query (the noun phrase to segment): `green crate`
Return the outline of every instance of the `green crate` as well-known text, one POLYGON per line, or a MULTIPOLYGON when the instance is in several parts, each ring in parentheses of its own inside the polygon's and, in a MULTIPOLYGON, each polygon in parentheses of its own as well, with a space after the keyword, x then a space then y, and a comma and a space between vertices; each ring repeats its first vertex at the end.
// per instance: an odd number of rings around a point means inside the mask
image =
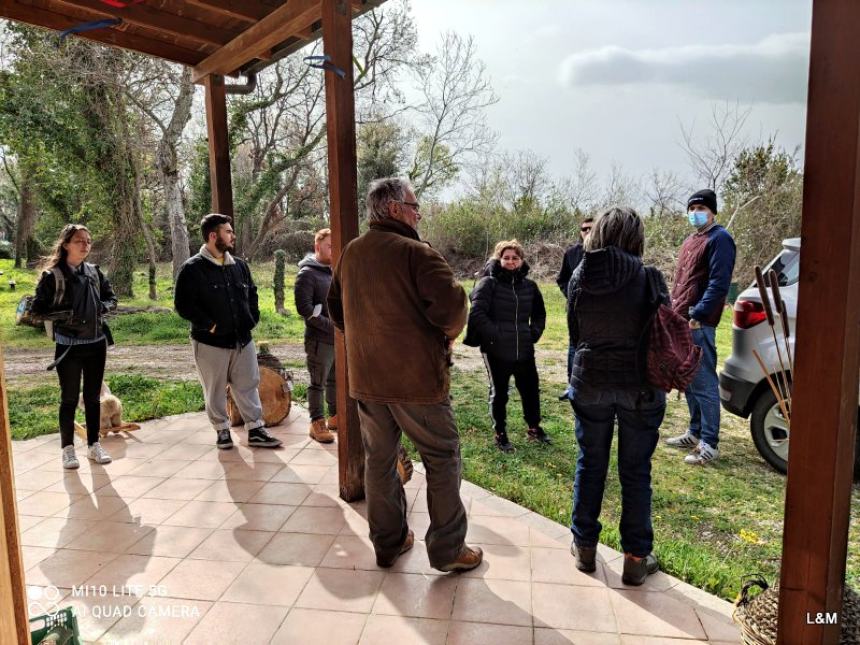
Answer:
POLYGON ((64 627, 71 632, 71 639, 62 641, 63 645, 81 645, 79 630, 76 617, 72 608, 68 607, 59 611, 55 614, 48 614, 30 619, 31 635, 31 645, 38 645, 48 634, 53 628, 59 625, 64 627), (41 627, 33 627, 41 624, 41 627))

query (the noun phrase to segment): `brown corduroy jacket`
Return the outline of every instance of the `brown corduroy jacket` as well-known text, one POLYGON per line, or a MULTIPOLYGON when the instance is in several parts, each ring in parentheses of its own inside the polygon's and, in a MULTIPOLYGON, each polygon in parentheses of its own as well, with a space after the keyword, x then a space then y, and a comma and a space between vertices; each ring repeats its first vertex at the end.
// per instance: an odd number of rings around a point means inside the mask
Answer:
POLYGON ((427 243, 420 240, 416 231, 400 221, 387 219, 372 223, 368 232, 348 244, 338 260, 327 299, 331 321, 345 334, 350 393, 354 399, 382 403, 408 403, 429 404, 447 401, 449 387, 449 359, 448 340, 456 338, 464 327, 467 317, 467 301, 465 291, 458 283, 445 259, 427 243))

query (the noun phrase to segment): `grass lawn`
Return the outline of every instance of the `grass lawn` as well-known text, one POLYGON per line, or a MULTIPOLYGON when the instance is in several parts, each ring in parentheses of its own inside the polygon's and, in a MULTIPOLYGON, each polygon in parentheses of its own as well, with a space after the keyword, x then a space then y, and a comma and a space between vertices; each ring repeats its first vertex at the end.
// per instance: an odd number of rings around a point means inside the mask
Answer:
MULTIPOLYGON (((723 413, 720 461, 706 468, 693 468, 682 464, 683 453, 658 445, 653 464, 655 548, 665 570, 693 584, 728 599, 734 598, 746 573, 761 572, 771 581, 776 579, 781 549, 785 478, 767 467, 753 446, 746 421, 723 413)), ((486 378, 482 373, 453 369, 452 397, 461 435, 466 478, 564 525, 569 523, 574 465, 577 453, 570 407, 554 398, 565 386, 561 381, 542 381, 543 425, 556 442, 550 448, 526 443, 518 396, 514 393, 509 404, 510 436, 517 449, 513 455, 504 455, 494 448, 488 411, 486 378)), ((203 408, 202 395, 197 382, 154 379, 139 374, 107 374, 111 389, 123 399, 127 419, 136 421, 203 408)), ((14 438, 21 439, 55 431, 59 389, 52 381, 38 387, 9 387, 9 412, 14 438)), ((50 342, 42 331, 14 326, 14 308, 21 296, 34 291, 35 272, 11 270, 11 261, 0 261, 5 279, 0 278, 0 329, 5 347, 50 347, 50 342), (5 283, 10 275, 18 282, 17 290, 11 293, 5 283)), ((118 343, 149 345, 187 342, 187 325, 174 314, 135 314, 117 317, 111 322, 118 343)), ((273 263, 252 267, 260 295, 262 322, 254 336, 259 340, 301 343, 303 328, 298 316, 282 317, 275 313, 271 286, 273 263)), ((567 336, 563 297, 553 282, 541 285, 548 313, 548 326, 539 347, 554 350, 539 368, 566 362, 567 336)), ((604 501, 602 542, 619 549, 617 527, 620 511, 620 492, 613 457, 604 501)), ((847 569, 849 583, 860 588, 860 489, 854 488, 847 569)), ((671 396, 661 434, 664 438, 684 431, 688 418, 685 402, 671 396)), ((159 266, 159 306, 171 307, 170 266, 159 266)), ((731 350, 731 324, 726 318, 717 333, 718 355, 724 359, 731 350)), ((137 273, 135 289, 138 298, 122 304, 148 305, 145 272, 137 273)), ((293 265, 287 269, 286 307, 295 312, 291 291, 296 271, 293 265)), ((298 383, 294 394, 299 401, 305 400, 305 387, 298 383)))

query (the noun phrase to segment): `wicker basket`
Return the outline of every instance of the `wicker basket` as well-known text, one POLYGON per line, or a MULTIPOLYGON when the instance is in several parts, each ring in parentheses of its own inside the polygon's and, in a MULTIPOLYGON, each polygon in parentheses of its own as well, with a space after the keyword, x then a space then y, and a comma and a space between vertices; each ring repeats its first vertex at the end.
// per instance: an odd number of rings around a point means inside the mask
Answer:
MULTIPOLYGON (((775 645, 777 641, 777 627, 779 592, 778 583, 770 587, 760 575, 747 580, 744 584, 733 613, 733 620, 740 628, 744 645, 775 645), (761 589, 760 593, 753 595, 752 590, 757 587, 761 589)), ((845 587, 842 612, 839 618, 841 633, 840 643, 847 645, 860 645, 860 597, 851 587, 845 587)))

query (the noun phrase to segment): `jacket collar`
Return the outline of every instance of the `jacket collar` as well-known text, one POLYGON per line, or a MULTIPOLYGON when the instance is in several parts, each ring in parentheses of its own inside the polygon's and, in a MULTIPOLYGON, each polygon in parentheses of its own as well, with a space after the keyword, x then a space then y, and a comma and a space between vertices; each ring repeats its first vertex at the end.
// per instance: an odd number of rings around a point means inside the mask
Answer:
POLYGON ((421 241, 418 232, 409 225, 392 218, 385 218, 384 220, 371 222, 369 226, 373 230, 377 230, 385 232, 390 232, 419 241, 421 241))
MULTIPOLYGON (((222 265, 209 251, 206 245, 202 245, 199 252, 201 256, 214 264, 220 266, 222 265)), ((223 266, 232 265, 236 263, 234 258, 229 252, 225 251, 224 256, 223 266)))
POLYGON ((315 254, 309 253, 297 264, 301 268, 307 267, 331 274, 332 270, 331 266, 323 264, 317 260, 315 254))

